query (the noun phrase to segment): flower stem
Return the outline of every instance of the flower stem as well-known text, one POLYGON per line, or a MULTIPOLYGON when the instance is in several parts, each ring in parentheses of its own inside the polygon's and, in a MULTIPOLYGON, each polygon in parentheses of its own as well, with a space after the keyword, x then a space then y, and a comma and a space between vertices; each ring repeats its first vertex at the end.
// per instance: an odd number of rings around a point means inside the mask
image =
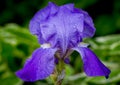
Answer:
POLYGON ((55 85, 62 85, 62 82, 64 78, 65 74, 64 68, 59 75, 57 77, 57 82, 56 80, 55 85))
POLYGON ((62 81, 58 81, 60 82, 56 82, 55 85, 62 85, 62 81))
POLYGON ((54 84, 55 85, 62 85, 63 80, 65 75, 65 70, 64 61, 63 60, 59 60, 59 63, 57 64, 53 74, 51 76, 53 80, 54 84))

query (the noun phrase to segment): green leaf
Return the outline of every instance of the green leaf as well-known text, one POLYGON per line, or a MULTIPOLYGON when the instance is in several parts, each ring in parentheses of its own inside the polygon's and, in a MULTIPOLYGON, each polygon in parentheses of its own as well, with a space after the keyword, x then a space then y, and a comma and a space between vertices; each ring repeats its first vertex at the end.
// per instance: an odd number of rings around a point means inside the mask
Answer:
POLYGON ((22 85, 23 82, 19 79, 15 77, 17 76, 9 76, 9 77, 2 79, 0 79, 0 85, 22 85))

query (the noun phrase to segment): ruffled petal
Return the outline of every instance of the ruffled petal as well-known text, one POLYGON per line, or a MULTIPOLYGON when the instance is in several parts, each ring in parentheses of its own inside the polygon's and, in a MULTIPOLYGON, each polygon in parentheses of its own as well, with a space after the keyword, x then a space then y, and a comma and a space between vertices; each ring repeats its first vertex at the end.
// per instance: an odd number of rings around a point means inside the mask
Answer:
POLYGON ((16 75, 20 78, 25 81, 34 81, 44 79, 47 77, 53 72, 54 68, 54 55, 56 51, 56 49, 48 48, 42 49, 44 48, 38 48, 38 49, 34 51, 31 58, 27 60, 23 68, 23 69, 20 70, 16 72, 16 75))
POLYGON ((83 38, 88 37, 93 37, 94 33, 95 35, 95 30, 96 30, 94 26, 93 20, 92 19, 87 12, 86 12, 82 10, 81 11, 84 15, 84 27, 83 36, 82 34, 83 38))
POLYGON ((51 16, 48 20, 42 23, 41 24, 40 26, 42 35, 45 40, 49 42, 50 42, 53 47, 56 46, 56 43, 62 51, 63 52, 65 52, 67 48, 71 46, 72 47, 71 45, 73 45, 73 46, 77 44, 77 43, 81 41, 81 36, 80 34, 83 30, 83 14, 77 13, 72 13, 70 9, 71 8, 73 8, 73 4, 67 4, 69 5, 64 5, 59 7, 59 10, 55 16, 51 16))
POLYGON ((68 4, 60 6, 57 6, 53 3, 49 2, 49 5, 45 8, 39 11, 35 15, 31 21, 30 24, 30 31, 34 34, 38 35, 39 42, 43 44, 44 43, 50 43, 52 47, 58 47, 62 51, 63 55, 67 49, 74 47, 80 42, 81 42, 83 38, 88 37, 92 37, 94 34, 95 30, 93 22, 91 18, 88 14, 88 13, 80 9, 74 8, 74 4, 68 4))
POLYGON ((40 31, 40 23, 44 20, 46 20, 49 15, 50 11, 49 8, 49 4, 47 7, 43 8, 43 9, 38 11, 31 20, 29 25, 30 31, 32 34, 38 34, 40 31))
POLYGON ((89 48, 83 47, 78 47, 74 49, 79 52, 81 55, 84 65, 84 69, 85 73, 89 76, 105 76, 107 79, 108 75, 109 77, 110 71, 97 57, 89 48))
POLYGON ((74 8, 73 12, 76 13, 80 13, 84 15, 84 29, 82 33, 81 34, 82 38, 91 37, 93 37, 94 33, 95 35, 95 30, 96 30, 94 26, 93 20, 92 19, 87 12, 82 10, 83 9, 74 8))
POLYGON ((31 20, 29 26, 30 32, 33 34, 37 35, 40 43, 43 44, 45 42, 46 42, 43 38, 41 34, 41 30, 40 25, 43 21, 46 21, 49 17, 50 16, 54 15, 57 11, 58 9, 58 7, 53 3, 49 2, 48 6, 38 11, 31 20))

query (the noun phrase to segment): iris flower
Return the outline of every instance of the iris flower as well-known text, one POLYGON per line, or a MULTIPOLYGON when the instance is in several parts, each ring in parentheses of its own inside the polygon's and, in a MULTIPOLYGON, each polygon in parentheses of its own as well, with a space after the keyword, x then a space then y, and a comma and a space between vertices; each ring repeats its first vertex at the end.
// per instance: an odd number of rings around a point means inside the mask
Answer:
POLYGON ((92 19, 87 12, 86 12, 81 9, 76 8, 75 9, 74 4, 68 4, 60 6, 58 6, 55 4, 51 2, 49 2, 48 6, 47 6, 36 13, 32 19, 31 20, 29 25, 30 31, 33 34, 37 36, 38 40, 41 45, 41 47, 37 49, 33 52, 32 57, 28 59, 27 60, 23 68, 15 73, 20 78, 25 81, 32 81, 41 80, 46 78, 51 75, 54 71, 56 64, 56 60, 59 64, 59 60, 61 60, 67 63, 70 55, 73 51, 77 51, 81 56, 83 62, 84 68, 84 70, 87 76, 105 76, 107 79, 108 75, 109 77, 110 71, 97 57, 92 50, 89 49, 86 44, 82 44, 84 38, 88 38, 93 36, 95 32, 95 28, 92 19))

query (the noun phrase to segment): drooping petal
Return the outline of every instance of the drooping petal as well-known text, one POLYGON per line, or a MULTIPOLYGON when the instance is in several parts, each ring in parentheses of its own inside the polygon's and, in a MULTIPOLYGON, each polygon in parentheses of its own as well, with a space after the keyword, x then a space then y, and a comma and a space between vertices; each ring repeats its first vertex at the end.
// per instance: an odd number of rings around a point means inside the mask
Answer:
POLYGON ((84 65, 84 69, 85 73, 89 76, 105 76, 107 79, 108 75, 109 77, 110 71, 97 57, 89 48, 83 47, 78 47, 74 49, 79 52, 81 55, 84 65))
POLYGON ((31 58, 27 60, 23 68, 23 69, 20 70, 16 72, 16 75, 20 78, 25 81, 34 81, 42 79, 45 79, 47 77, 53 72, 54 68, 54 56, 56 49, 48 48, 42 49, 44 48, 38 48, 38 49, 34 51, 31 58))

